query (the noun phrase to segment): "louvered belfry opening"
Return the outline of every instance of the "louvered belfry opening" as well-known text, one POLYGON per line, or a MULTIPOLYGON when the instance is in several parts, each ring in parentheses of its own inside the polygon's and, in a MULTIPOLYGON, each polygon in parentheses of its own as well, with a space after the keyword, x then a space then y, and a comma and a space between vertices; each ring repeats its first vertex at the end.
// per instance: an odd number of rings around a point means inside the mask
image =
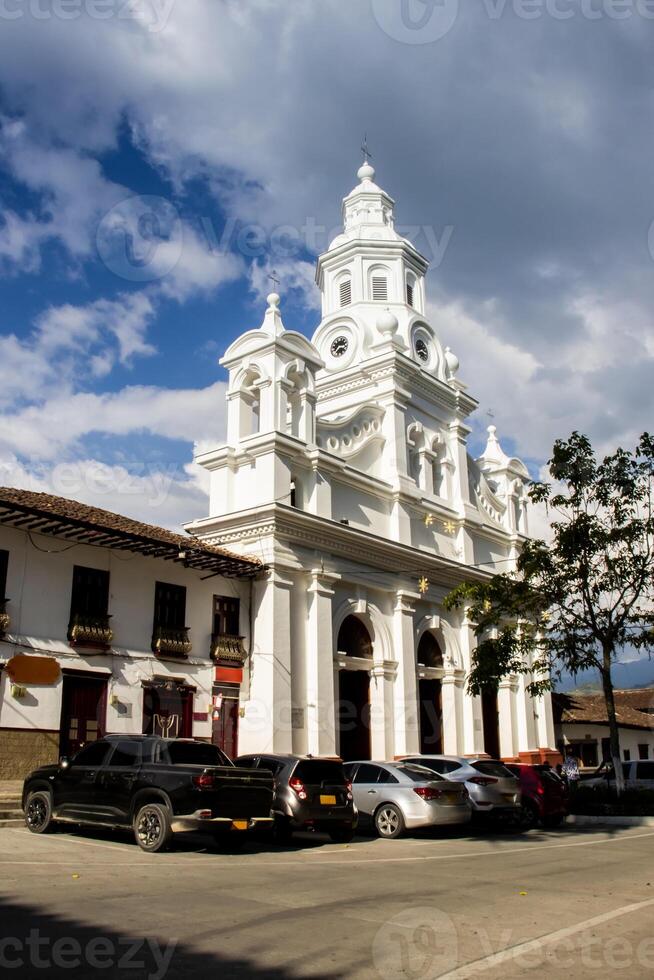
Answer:
POLYGON ((339 291, 340 301, 340 306, 343 307, 351 304, 352 300, 352 284, 350 279, 346 279, 340 283, 339 291))
POLYGON ((413 306, 414 294, 414 288, 411 283, 407 283, 406 288, 406 301, 409 306, 413 306))
POLYGON ((387 278, 384 276, 372 276, 372 298, 376 301, 386 301, 388 298, 388 293, 387 278))

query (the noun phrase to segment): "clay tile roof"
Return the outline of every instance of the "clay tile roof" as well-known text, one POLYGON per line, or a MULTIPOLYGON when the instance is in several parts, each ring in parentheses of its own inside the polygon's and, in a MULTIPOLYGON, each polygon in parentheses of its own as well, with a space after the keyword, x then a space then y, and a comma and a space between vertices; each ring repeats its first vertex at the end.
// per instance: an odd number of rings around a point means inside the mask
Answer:
POLYGON ((0 487, 0 523, 11 525, 29 532, 52 534, 72 541, 120 550, 137 552, 144 555, 174 561, 189 567, 231 577, 252 577, 264 567, 259 560, 238 555, 219 547, 203 543, 192 537, 140 522, 121 515, 72 500, 44 493, 0 487))
MULTIPOLYGON (((553 698, 555 721, 562 723, 609 724, 603 693, 554 693, 553 698)), ((615 690, 616 714, 619 725, 624 727, 654 730, 654 688, 646 688, 631 691, 615 690), (638 709, 635 704, 642 705, 638 709)))

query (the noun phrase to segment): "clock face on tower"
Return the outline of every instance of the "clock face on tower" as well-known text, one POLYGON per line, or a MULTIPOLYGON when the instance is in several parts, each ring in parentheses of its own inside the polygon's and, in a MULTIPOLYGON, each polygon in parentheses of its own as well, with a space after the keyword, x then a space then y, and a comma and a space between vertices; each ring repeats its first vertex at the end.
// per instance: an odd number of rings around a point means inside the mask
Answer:
POLYGON ((418 358, 424 362, 428 362, 430 355, 428 346, 425 340, 421 338, 417 338, 415 342, 415 351, 418 358))
POLYGON ((347 351, 349 346, 349 342, 347 337, 340 335, 335 338, 331 345, 330 350, 332 357, 342 357, 347 351))

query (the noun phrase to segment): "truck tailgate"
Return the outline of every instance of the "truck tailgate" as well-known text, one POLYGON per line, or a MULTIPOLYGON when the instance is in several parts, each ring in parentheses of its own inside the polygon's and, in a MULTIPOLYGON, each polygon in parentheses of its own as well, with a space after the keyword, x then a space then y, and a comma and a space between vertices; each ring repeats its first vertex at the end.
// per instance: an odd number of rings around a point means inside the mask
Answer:
POLYGON ((272 802, 273 786, 272 774, 263 772, 255 772, 249 769, 229 768, 220 767, 201 770, 213 777, 213 785, 196 789, 198 808, 211 808, 213 817, 248 818, 269 816, 272 802))

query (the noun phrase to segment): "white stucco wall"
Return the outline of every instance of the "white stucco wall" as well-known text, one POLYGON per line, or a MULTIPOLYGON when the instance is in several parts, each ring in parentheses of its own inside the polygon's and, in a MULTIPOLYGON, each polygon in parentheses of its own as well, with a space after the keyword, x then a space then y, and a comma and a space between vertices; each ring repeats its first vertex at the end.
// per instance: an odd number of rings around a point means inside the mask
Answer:
MULTIPOLYGON (((205 721, 193 720, 193 736, 207 738, 211 736, 211 717, 209 713, 214 667, 209 657, 214 595, 237 596, 241 599, 241 633, 249 645, 249 582, 215 576, 202 581, 204 573, 167 561, 85 545, 77 545, 49 536, 23 532, 0 524, 0 548, 9 552, 6 594, 10 601, 6 609, 12 619, 7 637, 0 642, 0 663, 5 663, 16 654, 55 656, 62 669, 101 673, 109 678, 106 725, 108 733, 137 733, 142 732, 143 682, 155 676, 177 678, 196 688, 193 711, 207 715, 205 721), (114 639, 109 654, 72 649, 67 639, 74 564, 110 571, 109 609, 114 639), (150 650, 156 580, 186 587, 186 621, 193 647, 187 660, 154 656, 150 650), (114 694, 119 703, 110 704, 114 694)), ((61 710, 62 676, 55 685, 29 685, 26 698, 13 698, 7 672, 2 670, 0 692, 0 728, 59 730, 61 710)))

